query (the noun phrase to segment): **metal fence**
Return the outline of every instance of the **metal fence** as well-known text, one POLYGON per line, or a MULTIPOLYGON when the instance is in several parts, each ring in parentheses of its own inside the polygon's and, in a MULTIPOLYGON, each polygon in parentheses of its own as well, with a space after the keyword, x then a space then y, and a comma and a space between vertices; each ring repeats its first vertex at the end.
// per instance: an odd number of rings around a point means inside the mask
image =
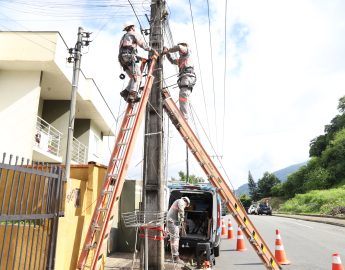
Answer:
POLYGON ((86 164, 87 162, 87 147, 75 138, 73 136, 72 151, 72 160, 80 164, 86 164))
POLYGON ((54 263, 58 222, 60 208, 62 185, 60 167, 39 163, 30 163, 29 160, 20 159, 11 155, 7 159, 5 153, 0 161, 0 269, 54 269, 54 263))

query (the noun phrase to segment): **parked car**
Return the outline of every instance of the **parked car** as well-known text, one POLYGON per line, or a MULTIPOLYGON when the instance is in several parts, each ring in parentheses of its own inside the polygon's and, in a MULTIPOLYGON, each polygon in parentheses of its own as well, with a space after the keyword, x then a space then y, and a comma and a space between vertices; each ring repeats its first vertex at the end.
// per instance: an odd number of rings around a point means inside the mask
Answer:
POLYGON ((256 204, 252 204, 252 206, 251 204, 247 211, 248 214, 256 214, 257 205, 256 204))
POLYGON ((268 215, 272 215, 272 210, 271 206, 270 206, 267 204, 259 204, 256 210, 256 213, 259 215, 265 214, 268 215))
POLYGON ((222 209, 220 196, 217 193, 215 188, 209 184, 187 184, 176 183, 168 185, 167 204, 167 210, 175 200, 187 196, 190 200, 190 206, 185 209, 186 233, 185 235, 180 235, 180 252, 185 248, 196 248, 199 243, 210 243, 211 260, 215 263, 215 257, 219 257, 221 234, 221 217, 222 209))

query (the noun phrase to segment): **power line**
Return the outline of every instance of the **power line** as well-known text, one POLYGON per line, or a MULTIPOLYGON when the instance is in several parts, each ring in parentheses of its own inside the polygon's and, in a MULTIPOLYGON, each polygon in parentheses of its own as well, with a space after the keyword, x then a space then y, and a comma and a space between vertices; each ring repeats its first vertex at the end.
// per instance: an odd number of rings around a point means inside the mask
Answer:
POLYGON ((192 10, 191 1, 189 0, 189 4, 191 17, 193 29, 195 45, 196 47, 197 57, 199 70, 201 85, 203 96, 204 103, 206 116, 207 124, 209 133, 210 135, 210 128, 209 121, 208 112, 206 104, 206 100, 205 95, 203 83, 202 76, 200 61, 199 58, 200 60, 198 49, 196 35, 195 27, 194 22, 193 14, 192 10))
POLYGON ((218 135, 217 122, 217 118, 216 101, 216 97, 214 83, 214 71, 213 56, 212 41, 211 28, 210 15, 209 0, 207 0, 208 14, 209 33, 210 52, 211 61, 212 79, 212 87, 214 98, 214 111, 215 115, 214 116, 215 124, 216 140, 216 144, 217 148, 219 147, 218 142, 218 135))
POLYGON ((222 132, 221 148, 223 154, 224 146, 224 142, 225 128, 225 124, 226 104, 226 83, 227 63, 227 0, 225 0, 225 10, 224 29, 224 77, 223 100, 223 121, 222 125, 223 129, 222 128, 223 134, 222 132))
MULTIPOLYGON (((135 14, 135 18, 136 17, 140 27, 140 31, 143 31, 143 28, 136 12, 130 0, 128 0, 129 3, 132 9, 134 14, 135 14)), ((144 39, 145 39, 145 38, 143 35, 144 39)), ((146 43, 146 40, 145 41, 146 43)))
MULTIPOLYGON (((219 156, 216 153, 215 148, 214 148, 212 143, 209 137, 208 137, 206 132, 202 124, 202 123, 196 113, 195 114, 200 126, 201 126, 202 130, 206 137, 212 149, 215 154, 214 156, 216 157, 221 166, 221 167, 223 170, 227 179, 233 190, 234 190, 234 188, 226 171, 220 159, 219 160, 219 156)), ((194 108, 191 105, 192 110, 195 112, 194 108)))

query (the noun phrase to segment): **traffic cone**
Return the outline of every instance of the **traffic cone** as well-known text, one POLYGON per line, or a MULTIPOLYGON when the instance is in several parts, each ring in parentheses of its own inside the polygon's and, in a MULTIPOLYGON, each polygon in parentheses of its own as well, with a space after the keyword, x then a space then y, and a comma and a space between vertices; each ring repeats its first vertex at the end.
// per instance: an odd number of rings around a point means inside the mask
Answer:
POLYGON ((224 236, 226 235, 226 230, 225 226, 224 219, 222 219, 222 228, 221 235, 224 236))
POLYGON ((204 261, 202 265, 202 269, 205 270, 211 270, 211 265, 209 261, 204 261))
POLYGON ((239 251, 245 251, 247 250, 245 246, 244 236, 240 227, 238 227, 237 236, 237 241, 236 250, 239 251))
POLYGON ((276 259, 279 264, 284 265, 290 264, 291 263, 287 260, 284 248, 279 231, 277 228, 276 232, 275 249, 275 257, 276 259))
POLYGON ((333 255, 332 253, 332 270, 344 270, 344 269, 342 265, 340 257, 338 253, 334 253, 333 255))
POLYGON ((228 219, 228 239, 232 239, 234 238, 234 234, 232 226, 231 221, 232 220, 228 219))

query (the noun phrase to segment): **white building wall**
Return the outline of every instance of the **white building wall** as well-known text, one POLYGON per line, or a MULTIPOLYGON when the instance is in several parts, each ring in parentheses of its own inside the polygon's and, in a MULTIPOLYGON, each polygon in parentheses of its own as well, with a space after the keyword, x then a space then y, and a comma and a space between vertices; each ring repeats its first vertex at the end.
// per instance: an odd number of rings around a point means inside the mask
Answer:
POLYGON ((104 164, 103 159, 102 161, 103 151, 103 143, 100 128, 96 125, 94 121, 91 120, 91 124, 89 142, 88 161, 93 161, 102 164, 104 164))
POLYGON ((12 154, 31 159, 38 110, 40 93, 40 71, 8 71, 0 70, 0 149, 0 153, 7 152, 8 154, 12 154))

